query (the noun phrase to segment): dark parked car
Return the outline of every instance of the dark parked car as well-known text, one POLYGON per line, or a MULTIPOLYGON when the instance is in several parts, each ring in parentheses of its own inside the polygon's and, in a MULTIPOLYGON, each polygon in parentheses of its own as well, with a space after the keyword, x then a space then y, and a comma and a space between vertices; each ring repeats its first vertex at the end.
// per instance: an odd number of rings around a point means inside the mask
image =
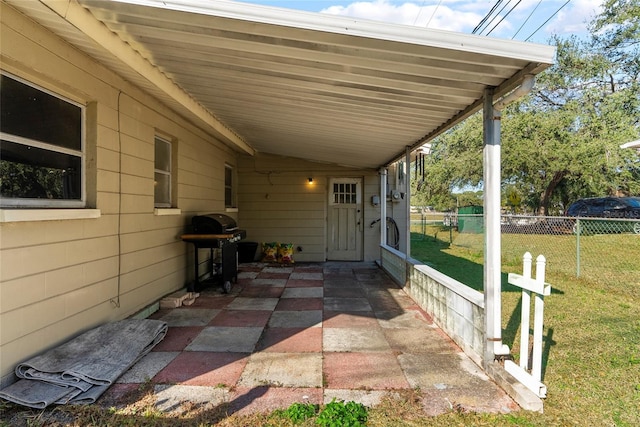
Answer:
POLYGON ((598 198, 591 198, 581 199, 570 205, 566 212, 566 216, 597 218, 611 218, 631 220, 637 219, 639 221, 621 221, 617 222, 607 221, 583 221, 584 230, 592 232, 608 233, 613 232, 633 232, 640 235, 640 197, 602 197, 598 198))

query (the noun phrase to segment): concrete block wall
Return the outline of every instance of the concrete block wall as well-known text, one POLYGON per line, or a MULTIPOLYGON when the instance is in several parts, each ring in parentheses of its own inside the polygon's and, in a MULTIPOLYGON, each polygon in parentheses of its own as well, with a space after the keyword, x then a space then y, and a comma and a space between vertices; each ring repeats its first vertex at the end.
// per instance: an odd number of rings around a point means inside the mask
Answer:
POLYGON ((420 306, 424 310, 428 313, 450 338, 479 366, 483 366, 484 342, 484 299, 483 294, 415 260, 405 258, 403 254, 390 248, 381 248, 382 253, 381 260, 382 268, 389 273, 420 306), (402 265, 404 265, 404 275, 402 265))

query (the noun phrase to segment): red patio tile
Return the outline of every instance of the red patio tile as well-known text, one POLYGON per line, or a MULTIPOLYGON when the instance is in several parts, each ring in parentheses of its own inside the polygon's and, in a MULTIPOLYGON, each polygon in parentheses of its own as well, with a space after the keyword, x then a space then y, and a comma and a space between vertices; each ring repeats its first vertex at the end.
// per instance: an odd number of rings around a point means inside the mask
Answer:
POLYGON ((257 277, 257 278, 262 279, 288 279, 291 273, 287 272, 260 272, 257 277))
POLYGON ((323 298, 284 298, 279 300, 275 310, 297 311, 310 310, 323 310, 323 298))
POLYGON ((300 279, 289 279, 286 284, 286 287, 321 287, 323 286, 323 282, 322 280, 300 279))
POLYGON ((224 385, 232 388, 237 382, 248 360, 248 354, 238 353, 196 352, 184 352, 179 355, 167 366, 154 376, 153 381, 157 383, 167 383, 200 386, 215 386, 224 385))
POLYGON ((341 353, 325 352, 323 372, 327 388, 348 389, 388 389, 411 388, 394 354, 390 352, 350 353, 341 353))
POLYGON ((207 308, 220 309, 224 308, 235 299, 231 296, 223 296, 203 295, 201 294, 189 308, 207 308))
POLYGON ((260 340, 256 346, 257 351, 288 353, 322 352, 322 328, 267 328, 264 332, 260 340))
POLYGON ((223 310, 215 316, 209 324, 211 326, 222 326, 245 327, 264 327, 267 323, 272 312, 265 310, 223 310))
POLYGON ((160 351, 164 352, 177 351, 183 351, 186 346, 193 341, 193 340, 204 328, 204 326, 186 326, 182 327, 169 327, 167 333, 163 340, 154 347, 151 351, 160 351))
POLYGON ((241 292, 240 290, 239 296, 244 297, 251 297, 274 298, 278 298, 281 296, 284 289, 283 287, 273 286, 265 286, 261 285, 259 286, 249 286, 245 287, 241 292))

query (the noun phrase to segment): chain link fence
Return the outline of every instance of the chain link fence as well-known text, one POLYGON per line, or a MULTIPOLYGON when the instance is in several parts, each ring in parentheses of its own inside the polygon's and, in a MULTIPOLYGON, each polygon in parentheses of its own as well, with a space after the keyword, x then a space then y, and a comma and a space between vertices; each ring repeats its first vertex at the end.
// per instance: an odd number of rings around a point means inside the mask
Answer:
MULTIPOLYGON (((528 251, 535 257, 541 254, 547 259, 547 270, 606 284, 613 281, 626 283, 636 286, 640 285, 640 221, 636 219, 590 218, 508 215, 502 215, 501 222, 502 264, 517 272, 521 266, 523 253, 528 251)), ((484 251, 484 222, 482 214, 423 213, 412 215, 412 244, 427 244, 436 240, 467 249, 481 263, 484 251)))

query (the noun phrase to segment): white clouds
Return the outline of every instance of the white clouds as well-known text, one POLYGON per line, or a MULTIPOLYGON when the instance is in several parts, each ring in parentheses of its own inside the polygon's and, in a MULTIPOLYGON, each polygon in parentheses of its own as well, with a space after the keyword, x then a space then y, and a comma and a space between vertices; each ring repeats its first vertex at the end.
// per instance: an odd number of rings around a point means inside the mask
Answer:
POLYGON ((557 14, 554 20, 545 27, 545 33, 549 34, 558 34, 560 35, 585 33, 587 25, 596 15, 602 11, 602 6, 603 0, 573 0, 557 14))
MULTIPOLYGON (((345 5, 325 7, 321 12, 330 14, 409 25, 448 30, 469 33, 473 30, 496 2, 496 0, 416 0, 412 2, 401 0, 372 0, 370 1, 358 1, 345 5)), ((586 25, 601 9, 602 0, 573 0, 563 7, 566 0, 523 0, 519 3, 515 0, 508 2, 498 17, 485 27, 483 34, 492 28, 491 37, 511 38, 523 26, 516 39, 523 39, 536 32, 533 40, 547 39, 552 34, 564 36, 571 34, 582 36, 586 33, 586 25), (505 14, 517 4, 508 17, 501 21, 505 14), (547 24, 543 23, 561 9, 547 24)))
POLYGON ((400 4, 387 0, 354 2, 346 6, 333 6, 323 9, 321 13, 353 17, 424 27, 429 23, 429 28, 435 28, 456 31, 467 32, 474 27, 481 18, 480 14, 473 12, 457 11, 446 6, 444 0, 440 6, 436 4, 422 6, 425 2, 418 4, 407 2, 400 4))

